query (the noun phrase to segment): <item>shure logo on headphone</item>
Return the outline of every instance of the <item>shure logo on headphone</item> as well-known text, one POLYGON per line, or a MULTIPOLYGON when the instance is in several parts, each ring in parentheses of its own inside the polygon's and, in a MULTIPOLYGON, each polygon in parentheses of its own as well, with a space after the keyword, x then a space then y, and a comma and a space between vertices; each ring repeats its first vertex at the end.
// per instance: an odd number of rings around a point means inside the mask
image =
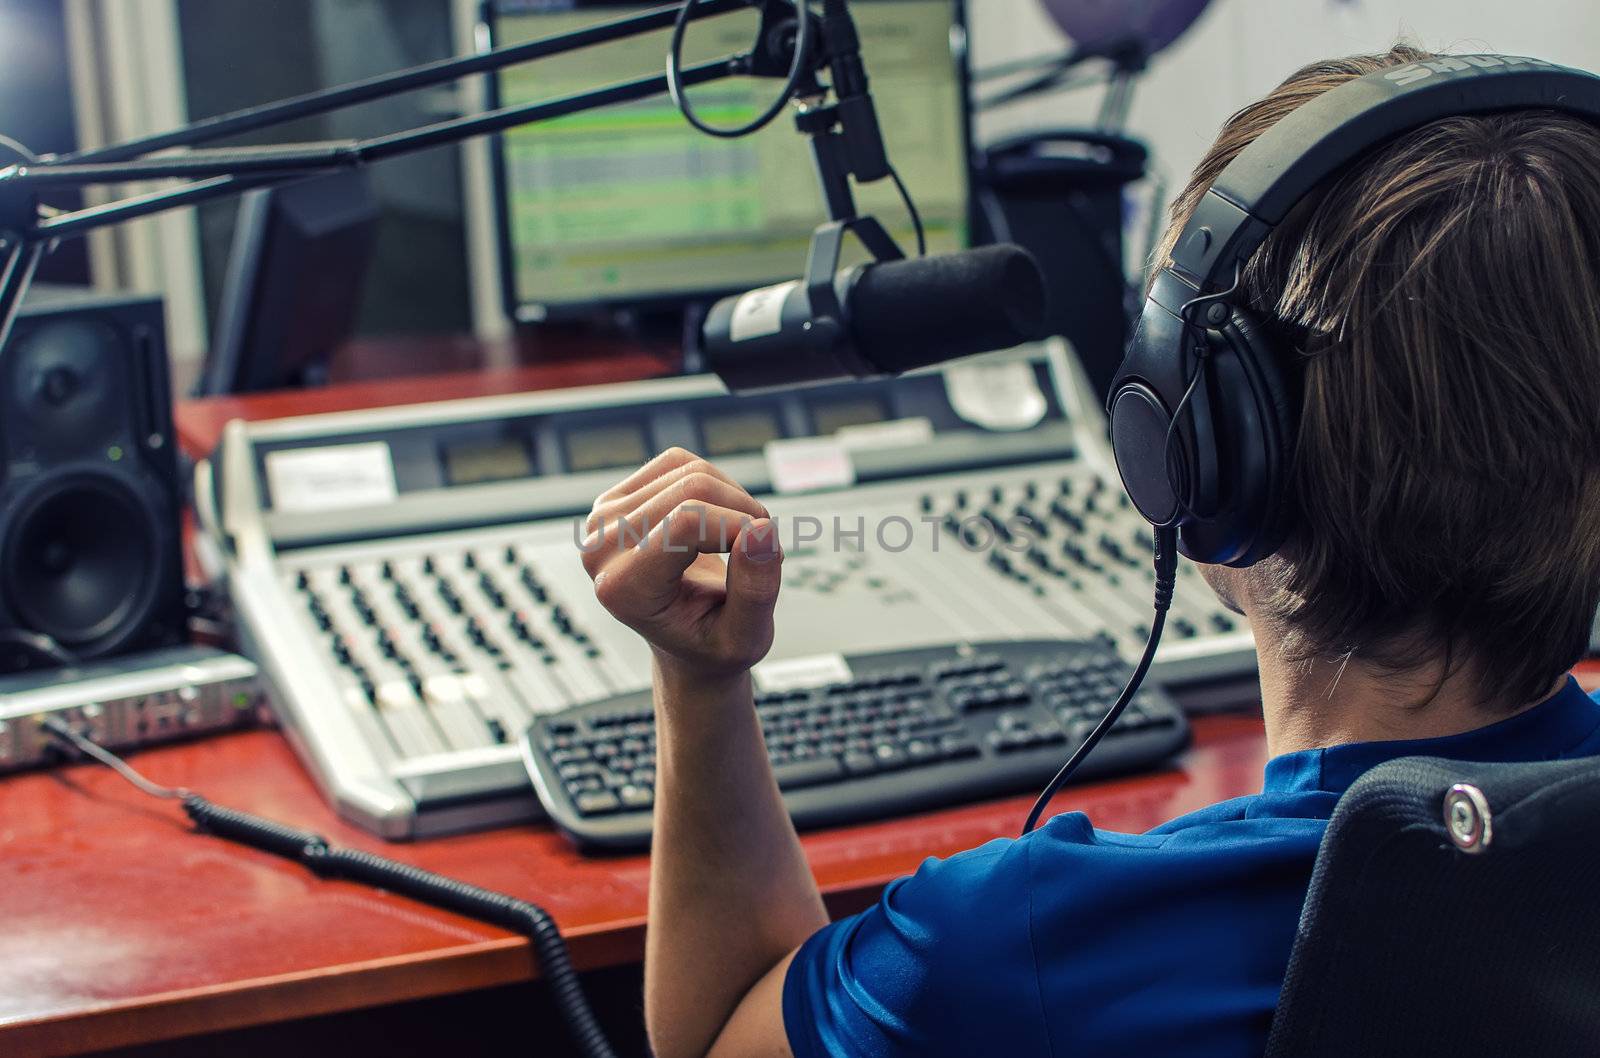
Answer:
POLYGON ((1484 69, 1503 66, 1532 65, 1549 67, 1554 64, 1535 58, 1484 54, 1474 55, 1450 56, 1406 65, 1384 73, 1384 77, 1400 86, 1406 86, 1426 79, 1436 74, 1451 74, 1475 69, 1484 69))

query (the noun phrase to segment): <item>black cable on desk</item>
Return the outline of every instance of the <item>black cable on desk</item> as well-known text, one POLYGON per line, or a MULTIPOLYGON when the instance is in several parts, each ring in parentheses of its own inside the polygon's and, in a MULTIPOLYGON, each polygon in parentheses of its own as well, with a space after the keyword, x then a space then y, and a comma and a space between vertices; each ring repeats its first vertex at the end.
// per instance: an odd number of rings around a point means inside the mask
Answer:
POLYGON ((190 791, 162 786, 141 775, 124 760, 54 716, 42 724, 48 733, 93 759, 112 768, 147 795, 180 801, 185 812, 200 831, 300 863, 320 877, 360 882, 521 934, 529 938, 542 976, 549 983, 567 1028, 580 1050, 591 1058, 614 1058, 614 1053, 587 1001, 564 940, 549 913, 535 904, 360 850, 331 846, 323 836, 218 804, 190 791))

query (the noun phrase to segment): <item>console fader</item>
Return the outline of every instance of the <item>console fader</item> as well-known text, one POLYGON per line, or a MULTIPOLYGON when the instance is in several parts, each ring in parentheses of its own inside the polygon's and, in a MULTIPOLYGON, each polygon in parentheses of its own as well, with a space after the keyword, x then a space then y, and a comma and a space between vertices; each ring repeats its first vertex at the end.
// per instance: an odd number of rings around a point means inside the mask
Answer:
POLYGON ((398 758, 411 759, 512 743, 534 714, 636 688, 636 673, 617 666, 573 615, 557 602, 519 544, 397 552, 386 558, 299 566, 292 576, 294 589, 336 665, 341 696, 357 716, 372 717, 372 728, 398 758))

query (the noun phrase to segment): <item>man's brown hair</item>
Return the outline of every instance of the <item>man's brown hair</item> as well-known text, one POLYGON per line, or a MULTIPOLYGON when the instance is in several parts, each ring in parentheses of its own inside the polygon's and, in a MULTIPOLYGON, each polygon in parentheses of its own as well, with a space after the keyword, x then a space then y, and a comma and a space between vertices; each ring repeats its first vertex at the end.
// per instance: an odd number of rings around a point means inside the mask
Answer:
MULTIPOLYGON (((1303 363, 1304 399, 1291 476, 1298 528, 1268 570, 1274 575, 1267 619, 1282 622, 1296 660, 1350 656, 1402 672, 1427 661, 1472 675, 1484 704, 1516 705, 1538 700, 1583 653, 1600 594, 1600 129, 1550 109, 1443 118, 1395 139, 1335 176, 1302 203, 1254 255, 1244 273, 1244 292, 1303 363)), ((1166 263, 1176 236, 1218 174, 1247 145, 1301 104, 1359 75, 1434 56, 1400 45, 1387 54, 1313 63, 1231 118, 1173 206, 1171 227, 1156 260, 1166 263)))

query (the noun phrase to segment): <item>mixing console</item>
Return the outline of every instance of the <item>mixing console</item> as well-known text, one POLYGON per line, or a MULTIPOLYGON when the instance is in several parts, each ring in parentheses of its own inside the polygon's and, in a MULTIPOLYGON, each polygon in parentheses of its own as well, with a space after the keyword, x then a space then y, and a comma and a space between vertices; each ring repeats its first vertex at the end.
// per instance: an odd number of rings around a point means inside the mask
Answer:
MULTIPOLYGON (((1132 657, 1148 634, 1153 577, 1150 532, 1103 477, 1057 465, 1048 477, 1023 471, 860 490, 835 496, 775 500, 771 505, 788 548, 773 659, 789 659, 850 649, 881 651, 937 642, 1040 634, 1102 641, 1132 657), (813 521, 823 538, 791 546, 813 521)), ((476 534, 389 541, 370 551, 345 547, 302 552, 285 560, 284 583, 302 602, 302 616, 335 664, 341 699, 363 726, 403 761, 511 743, 533 716, 642 687, 648 683, 648 655, 640 643, 595 608, 569 522, 527 524, 476 534)), ((1172 639, 1155 672, 1168 680, 1210 675, 1239 658, 1182 650, 1183 644, 1237 631, 1236 618, 1220 608, 1190 565, 1183 565, 1169 626, 1172 639)))
MULTIPOLYGON (((470 427, 476 446, 500 446, 499 461, 536 477, 554 438, 597 415, 610 431, 630 400, 648 405, 650 449, 701 440, 671 428, 673 414, 718 415, 733 401, 697 379, 238 426, 201 477, 202 513, 221 554, 249 654, 262 666, 285 730, 343 814, 389 837, 406 837, 525 819, 538 811, 516 743, 532 720, 583 703, 614 698, 649 686, 649 651, 596 604, 575 543, 590 501, 626 468, 547 472, 542 480, 407 483, 470 427), (274 451, 359 452, 384 437, 399 494, 380 505, 291 511, 272 506, 274 451), (531 418, 529 456, 507 462, 503 439, 531 418)), ((1057 400, 1045 420, 1029 431, 991 434, 940 413, 938 375, 898 379, 882 401, 887 417, 917 411, 933 423, 932 441, 896 449, 853 452, 856 485, 816 493, 776 494, 764 459, 734 452, 717 461, 761 496, 777 522, 786 557, 774 648, 759 673, 809 665, 824 674, 845 653, 853 656, 1006 641, 1093 641, 1129 661, 1148 634, 1153 588, 1150 534, 1106 469, 1096 425, 1072 421, 1070 402, 1057 400)), ((1219 606, 1192 566, 1184 563, 1155 678, 1171 683, 1240 676, 1254 667, 1249 629, 1219 606)), ((811 424, 779 402, 773 414, 802 436, 811 424)))

